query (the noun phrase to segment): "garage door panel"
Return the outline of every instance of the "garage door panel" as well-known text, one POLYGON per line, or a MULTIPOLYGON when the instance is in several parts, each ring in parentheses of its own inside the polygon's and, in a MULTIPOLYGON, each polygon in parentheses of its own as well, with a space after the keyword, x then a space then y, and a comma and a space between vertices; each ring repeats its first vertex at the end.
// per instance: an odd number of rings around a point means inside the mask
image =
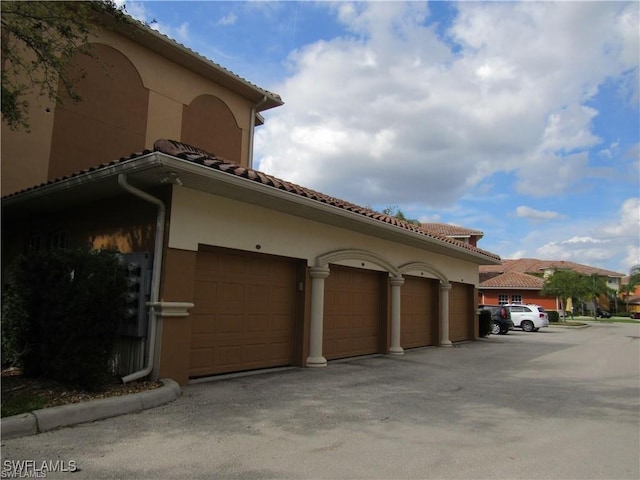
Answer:
POLYGON ((292 364, 292 359, 296 293, 296 264, 294 260, 232 251, 207 249, 199 251, 197 259, 195 304, 192 323, 192 349, 190 367, 190 377, 292 364))
POLYGON ((222 313, 217 315, 211 315, 205 318, 213 327, 215 335, 219 336, 226 335, 241 334, 243 331, 243 320, 244 316, 239 314, 230 314, 222 313))
POLYGON ((225 306, 228 304, 238 304, 246 301, 245 294, 245 285, 238 283, 221 282, 218 289, 214 292, 216 295, 216 305, 225 306))
POLYGON ((282 335, 288 335, 290 332, 290 323, 291 319, 289 315, 283 314, 273 314, 268 319, 268 327, 271 332, 275 335, 281 336, 282 335))
POLYGON ((262 344, 257 344, 253 345, 246 345, 242 348, 242 352, 245 358, 243 360, 247 363, 254 363, 252 364, 260 363, 263 359, 268 358, 267 353, 267 349, 266 345, 262 344))
POLYGON ((323 354, 328 359, 332 359, 376 353, 378 349, 382 312, 381 303, 385 292, 378 272, 362 270, 346 267, 331 265, 330 273, 325 282, 325 304, 323 354))
POLYGON ((473 303, 473 289, 467 285, 458 283, 453 283, 449 296, 450 303, 449 312, 449 338, 453 342, 468 340, 473 339, 473 327, 472 323, 474 319, 473 303))
POLYGON ((205 367, 212 363, 213 355, 213 348, 196 348, 191 350, 191 357, 190 364, 191 362, 191 367, 197 369, 205 367))
POLYGON ((437 280, 406 276, 405 281, 401 288, 401 347, 406 348, 412 348, 435 345, 438 317, 438 307, 437 300, 438 284, 437 280))
POLYGON ((286 341, 279 342, 275 342, 269 345, 269 358, 273 361, 283 361, 289 358, 290 354, 290 342, 286 341))
POLYGON ((207 320, 207 317, 202 315, 192 315, 192 335, 197 334, 204 334, 213 333, 213 324, 207 320))
POLYGON ((220 346, 214 349, 214 356, 213 360, 220 372, 227 372, 237 368, 244 363, 242 352, 243 348, 237 345, 231 346, 220 346))
POLYGON ((262 314, 250 314, 246 316, 245 330, 243 333, 250 335, 260 334, 267 331, 269 328, 269 319, 268 315, 262 314))

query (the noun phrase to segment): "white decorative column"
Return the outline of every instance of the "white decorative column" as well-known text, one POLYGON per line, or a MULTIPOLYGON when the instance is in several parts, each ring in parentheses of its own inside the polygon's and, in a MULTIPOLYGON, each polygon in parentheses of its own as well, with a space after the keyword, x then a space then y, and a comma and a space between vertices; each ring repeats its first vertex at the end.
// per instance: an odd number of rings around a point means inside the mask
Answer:
POLYGON ((404 351, 400 344, 401 330, 401 287, 405 281, 403 277, 393 277, 390 279, 391 287, 391 345, 389 350, 389 354, 402 355, 404 351))
POLYGON ((324 305, 324 280, 329 275, 330 271, 328 267, 317 267, 310 267, 311 285, 311 305, 310 328, 310 345, 309 356, 306 361, 306 367, 325 367, 328 361, 324 358, 322 349, 323 343, 323 327, 324 305))
POLYGON ((453 346, 449 338, 449 292, 452 288, 451 284, 447 283, 440 283, 440 296, 441 318, 441 335, 440 346, 453 346))

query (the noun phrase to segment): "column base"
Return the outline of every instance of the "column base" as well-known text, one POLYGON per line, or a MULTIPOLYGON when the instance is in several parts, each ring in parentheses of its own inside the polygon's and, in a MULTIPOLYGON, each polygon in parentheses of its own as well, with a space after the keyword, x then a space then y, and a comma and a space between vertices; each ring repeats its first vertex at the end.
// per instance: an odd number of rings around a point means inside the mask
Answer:
POLYGON ((442 340, 440 344, 441 347, 451 347, 453 346, 451 341, 449 340, 442 340))
POLYGON ((306 366, 312 368, 326 367, 327 365, 327 361, 323 356, 319 356, 317 357, 308 357, 306 361, 306 366))
POLYGON ((403 355, 404 353, 404 351, 402 347, 390 347, 389 352, 390 355, 403 355))

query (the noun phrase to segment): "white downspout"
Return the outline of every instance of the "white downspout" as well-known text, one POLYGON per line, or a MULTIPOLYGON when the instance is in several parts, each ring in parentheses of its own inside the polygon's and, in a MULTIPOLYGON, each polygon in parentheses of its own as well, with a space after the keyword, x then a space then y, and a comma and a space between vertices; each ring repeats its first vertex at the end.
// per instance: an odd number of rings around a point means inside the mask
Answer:
POLYGON ((257 108, 263 104, 268 100, 266 94, 258 103, 253 106, 251 111, 250 126, 249 138, 248 161, 248 168, 253 168, 253 155, 254 143, 255 123, 255 119, 257 112, 257 108))
POLYGON ((165 204, 159 199, 131 185, 127 181, 126 174, 120 173, 118 176, 118 184, 126 191, 140 198, 157 206, 158 210, 152 271, 148 327, 147 331, 148 341, 148 347, 146 367, 121 378, 122 382, 127 383, 147 376, 151 373, 154 363, 156 336, 156 326, 159 316, 155 305, 159 302, 160 282, 160 278, 164 240, 165 221, 166 209, 165 204))

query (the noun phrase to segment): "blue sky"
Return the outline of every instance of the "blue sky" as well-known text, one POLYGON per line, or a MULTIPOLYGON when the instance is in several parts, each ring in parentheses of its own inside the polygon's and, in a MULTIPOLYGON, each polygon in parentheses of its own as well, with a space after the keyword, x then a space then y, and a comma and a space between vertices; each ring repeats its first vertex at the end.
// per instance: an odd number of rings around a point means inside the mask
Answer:
POLYGON ((626 274, 640 259, 640 131, 639 112, 640 4, 636 2, 243 2, 125 2, 127 12, 195 51, 261 87, 281 95, 286 105, 263 113, 267 122, 256 130, 254 166, 260 170, 343 199, 380 210, 395 205, 409 218, 455 224, 485 232, 479 246, 507 258, 532 258, 573 261, 626 274))

